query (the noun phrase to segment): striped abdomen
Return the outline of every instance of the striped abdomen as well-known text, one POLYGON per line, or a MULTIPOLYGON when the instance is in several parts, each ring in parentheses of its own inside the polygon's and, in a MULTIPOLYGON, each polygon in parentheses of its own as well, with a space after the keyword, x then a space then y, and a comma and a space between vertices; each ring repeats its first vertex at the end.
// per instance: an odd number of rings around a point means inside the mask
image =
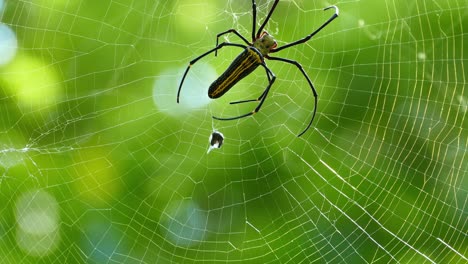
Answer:
POLYGON ((223 74, 210 85, 208 92, 208 96, 213 99, 221 97, 239 81, 256 69, 259 65, 263 63, 263 56, 258 50, 253 47, 248 46, 240 55, 239 54, 223 74))

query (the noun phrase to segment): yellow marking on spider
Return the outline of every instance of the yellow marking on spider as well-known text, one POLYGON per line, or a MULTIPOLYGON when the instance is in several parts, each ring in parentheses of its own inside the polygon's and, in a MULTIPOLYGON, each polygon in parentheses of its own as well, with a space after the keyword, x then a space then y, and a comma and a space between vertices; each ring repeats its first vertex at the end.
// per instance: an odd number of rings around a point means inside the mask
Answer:
POLYGON ((252 49, 247 49, 248 53, 238 66, 231 72, 228 75, 218 86, 211 94, 212 97, 216 97, 219 93, 221 93, 230 87, 233 82, 237 82, 240 78, 240 77, 245 71, 249 69, 255 65, 258 65, 262 63, 262 60, 260 56, 257 52, 252 49))

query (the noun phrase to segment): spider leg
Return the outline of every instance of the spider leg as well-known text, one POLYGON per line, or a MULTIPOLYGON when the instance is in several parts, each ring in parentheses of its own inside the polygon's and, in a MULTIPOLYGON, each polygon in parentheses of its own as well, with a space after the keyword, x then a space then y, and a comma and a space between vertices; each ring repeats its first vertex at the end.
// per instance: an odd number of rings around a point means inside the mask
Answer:
POLYGON ((257 9, 256 2, 255 0, 252 0, 252 6, 253 14, 252 12, 253 18, 253 20, 252 24, 253 24, 251 35, 252 33, 252 42, 256 41, 255 40, 255 36, 256 22, 256 13, 257 9))
MULTIPOLYGON (((256 37, 252 36, 253 37, 253 41, 261 36, 263 30, 269 20, 275 9, 279 1, 280 0, 275 0, 272 7, 269 12, 265 20, 262 24, 258 30, 256 34, 256 37)), ((251 1, 254 3, 255 1, 256 0, 251 1)), ((254 29, 253 31, 255 31, 255 26, 254 29)), ((253 35, 253 32, 252 33, 253 35)))
POLYGON ((337 17, 338 17, 339 13, 339 11, 338 7, 334 6, 330 6, 326 8, 325 7, 324 11, 329 9, 334 8, 335 9, 335 13, 323 24, 317 29, 309 35, 303 38, 288 44, 282 46, 278 48, 271 50, 270 53, 274 53, 287 48, 303 43, 307 42, 309 40, 316 34, 319 32, 337 17))
POLYGON ((310 87, 311 87, 315 102, 311 120, 310 121, 305 130, 301 132, 298 136, 299 137, 305 133, 311 126, 315 117, 316 113, 318 100, 318 96, 315 88, 313 84, 308 76, 304 70, 301 64, 296 61, 288 59, 276 57, 273 57, 267 56, 268 59, 273 60, 281 61, 287 63, 295 65, 302 73, 306 79, 310 87))
MULTIPOLYGON (((217 33, 216 44, 216 48, 218 45, 219 41, 219 37, 226 34, 233 33, 243 40, 246 44, 250 46, 252 44, 248 42, 246 38, 245 38, 238 32, 234 29, 229 29, 229 30, 222 32, 218 34, 217 33)), ((215 52, 215 56, 217 56, 217 49, 215 52)))
POLYGON ((252 115, 258 112, 263 104, 267 96, 270 89, 276 78, 276 77, 272 72, 266 65, 265 63, 260 64, 266 69, 269 80, 269 84, 268 85, 262 94, 259 98, 260 102, 254 110, 248 113, 239 116, 227 118, 222 118, 213 116, 214 119, 219 120, 233 120, 238 119, 252 115))
POLYGON ((243 48, 244 48, 245 50, 246 46, 241 44, 222 42, 224 43, 222 43, 218 45, 214 48, 208 51, 197 57, 191 61, 189 63, 185 71, 182 79, 179 86, 177 94, 177 103, 179 103, 179 100, 181 89, 183 85, 185 79, 192 65, 193 65, 200 59, 208 55, 213 52, 218 51, 216 50, 220 49, 225 46, 233 46, 243 48))
MULTIPOLYGON (((266 90, 263 91, 263 92, 258 98, 254 99, 238 101, 230 102, 230 104, 237 104, 249 102, 257 102, 261 100, 265 95, 266 90)), ((267 76, 268 79, 268 82, 271 82, 271 79, 268 71, 265 67, 267 76)))

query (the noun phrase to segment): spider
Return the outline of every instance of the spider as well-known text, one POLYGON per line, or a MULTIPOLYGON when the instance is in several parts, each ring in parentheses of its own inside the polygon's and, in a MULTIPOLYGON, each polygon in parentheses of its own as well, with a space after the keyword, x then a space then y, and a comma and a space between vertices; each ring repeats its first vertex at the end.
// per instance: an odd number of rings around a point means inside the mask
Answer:
POLYGON ((265 69, 269 84, 258 98, 254 99, 231 102, 229 104, 236 104, 250 102, 259 102, 256 108, 250 112, 236 117, 222 118, 213 116, 214 119, 221 120, 233 120, 249 116, 259 112, 266 98, 271 87, 275 81, 276 77, 266 64, 264 59, 279 61, 294 65, 301 71, 311 88, 314 98, 314 108, 311 119, 306 129, 299 134, 298 137, 302 136, 311 126, 316 113, 318 97, 316 90, 310 79, 304 70, 301 64, 296 61, 279 57, 274 57, 269 55, 302 43, 306 42, 325 27, 339 15, 339 9, 335 6, 325 7, 324 11, 332 8, 336 11, 327 21, 309 35, 303 38, 285 45, 278 47, 276 41, 264 28, 274 11, 279 1, 275 0, 271 9, 266 18, 256 32, 256 12, 256 1, 252 0, 253 19, 252 34, 252 42, 250 42, 238 32, 234 28, 217 34, 216 47, 208 51, 189 62, 179 86, 177 96, 177 103, 179 103, 179 98, 182 86, 189 70, 200 59, 214 52, 216 57, 218 50, 226 46, 230 46, 243 48, 245 50, 238 55, 224 73, 219 76, 210 86, 208 90, 208 96, 213 99, 219 98, 232 88, 235 84, 255 70, 259 65, 265 69), (219 39, 222 35, 233 33, 248 45, 225 42, 218 44, 219 39))

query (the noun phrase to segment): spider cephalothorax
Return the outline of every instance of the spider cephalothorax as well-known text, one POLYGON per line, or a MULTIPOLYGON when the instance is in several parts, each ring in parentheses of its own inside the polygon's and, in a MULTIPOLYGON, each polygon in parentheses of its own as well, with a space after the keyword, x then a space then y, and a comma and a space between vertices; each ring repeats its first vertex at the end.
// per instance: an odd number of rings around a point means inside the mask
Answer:
POLYGON ((277 45, 276 41, 268 32, 264 31, 261 36, 254 41, 253 45, 263 56, 267 56, 271 51, 277 47, 277 45))

